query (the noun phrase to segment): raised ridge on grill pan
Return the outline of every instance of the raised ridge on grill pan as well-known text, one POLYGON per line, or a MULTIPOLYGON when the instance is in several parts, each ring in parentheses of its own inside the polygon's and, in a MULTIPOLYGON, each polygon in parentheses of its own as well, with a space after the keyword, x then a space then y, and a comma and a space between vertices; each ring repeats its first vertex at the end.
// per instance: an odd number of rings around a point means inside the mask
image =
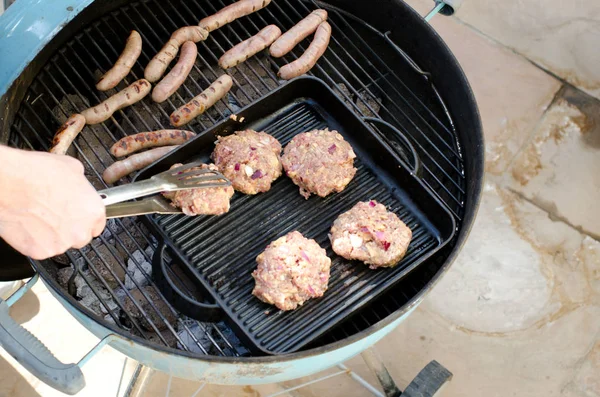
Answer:
MULTIPOLYGON (((297 188, 287 177, 275 181, 270 191, 257 196, 238 196, 233 199, 230 212, 221 218, 169 216, 148 216, 149 225, 159 233, 177 258, 190 269, 191 277, 211 294, 243 341, 256 354, 280 354, 295 351, 313 340, 379 295, 444 245, 454 235, 453 217, 407 168, 394 150, 337 98, 333 92, 318 79, 305 77, 294 80, 237 113, 248 121, 242 124, 229 120, 219 123, 138 175, 139 179, 149 177, 173 162, 203 160, 211 153, 216 135, 228 135, 240 128, 267 132, 286 145, 296 134, 313 129, 336 129, 355 149, 357 174, 344 191, 326 197, 306 200, 297 193, 297 188), (281 312, 253 297, 251 292, 254 285, 251 275, 256 266, 255 259, 268 243, 296 229, 326 249, 332 261, 329 289, 322 298, 312 300, 292 311, 281 312), (394 211, 413 231, 413 239, 405 257, 396 268, 374 271, 334 255, 327 235, 334 219, 361 200, 375 199, 394 211)), ((153 272, 159 272, 162 267, 155 267, 153 272)))

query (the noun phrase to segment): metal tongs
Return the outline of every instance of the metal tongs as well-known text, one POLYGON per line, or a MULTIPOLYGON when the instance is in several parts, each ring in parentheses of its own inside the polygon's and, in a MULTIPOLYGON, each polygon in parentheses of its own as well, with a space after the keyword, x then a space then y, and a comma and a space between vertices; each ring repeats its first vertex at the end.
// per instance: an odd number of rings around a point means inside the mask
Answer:
POLYGON ((192 169, 204 164, 200 162, 195 162, 177 167, 153 176, 149 179, 98 191, 106 207, 106 218, 114 218, 157 213, 162 214, 179 214, 181 210, 172 206, 161 194, 143 200, 128 202, 133 199, 163 192, 171 192, 181 190, 230 186, 231 182, 219 172, 207 169, 192 169))

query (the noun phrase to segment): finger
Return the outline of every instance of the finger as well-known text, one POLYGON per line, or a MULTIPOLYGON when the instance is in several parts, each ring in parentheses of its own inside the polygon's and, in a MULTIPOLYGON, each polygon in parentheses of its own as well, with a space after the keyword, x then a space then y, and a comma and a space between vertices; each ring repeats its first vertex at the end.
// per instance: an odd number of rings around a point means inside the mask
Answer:
POLYGON ((92 214, 90 218, 91 222, 91 232, 93 237, 99 236, 105 228, 107 220, 106 219, 106 209, 104 204, 102 200, 95 191, 93 193, 94 199, 89 201, 89 209, 92 214))
POLYGON ((84 247, 89 244, 92 239, 92 236, 88 234, 81 233, 75 236, 74 236, 73 240, 74 242, 71 248, 80 249, 84 247))
POLYGON ((25 255, 30 257, 31 259, 40 261, 43 260, 56 256, 56 254, 54 254, 50 251, 46 250, 39 250, 37 249, 32 251, 29 253, 25 252, 21 252, 25 255))
POLYGON ((63 159, 68 165, 70 167, 76 172, 80 174, 84 174, 84 167, 82 163, 80 161, 69 156, 61 156, 63 159))
POLYGON ((21 252, 30 257, 35 260, 43 260, 62 254, 68 250, 69 246, 61 242, 57 242, 57 243, 45 245, 38 245, 26 250, 29 252, 21 252))
POLYGON ((97 237, 102 233, 106 226, 106 222, 107 222, 105 214, 102 215, 102 216, 98 218, 92 229, 92 235, 93 237, 97 237))
POLYGON ((78 228, 78 230, 74 230, 72 234, 71 233, 71 238, 69 242, 69 248, 78 248, 76 249, 82 248, 89 244, 92 239, 91 230, 89 229, 78 228))

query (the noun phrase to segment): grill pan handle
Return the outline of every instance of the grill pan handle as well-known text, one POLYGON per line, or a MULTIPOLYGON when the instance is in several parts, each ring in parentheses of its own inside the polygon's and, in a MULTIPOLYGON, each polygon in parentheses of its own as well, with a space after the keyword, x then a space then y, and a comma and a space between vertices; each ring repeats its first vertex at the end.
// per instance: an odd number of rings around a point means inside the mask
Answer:
POLYGON ((78 393, 85 385, 85 380, 80 367, 76 364, 65 364, 59 361, 50 351, 47 347, 26 329, 14 321, 10 316, 8 303, 0 298, 0 345, 25 368, 36 377, 57 390, 70 395, 78 393))
MULTIPOLYGON (((157 285, 167 300, 179 311, 188 316, 197 320, 208 322, 217 322, 221 320, 223 316, 223 312, 220 306, 216 303, 207 303, 201 302, 189 297, 169 275, 166 265, 165 256, 167 247, 163 240, 159 245, 155 251, 152 259, 153 275, 157 285)), ((202 291, 204 296, 211 296, 207 291, 202 291)))
POLYGON ((420 172, 421 164, 420 159, 413 145, 405 135, 393 125, 381 119, 370 117, 363 117, 362 119, 366 122, 373 124, 377 129, 377 133, 392 147, 393 151, 399 154, 400 159, 407 169, 413 172, 415 175, 420 176, 420 172), (399 138, 402 142, 403 147, 399 146, 395 139, 395 138, 399 138), (387 134, 380 127, 391 131, 391 134, 387 134), (410 152, 410 156, 405 152, 407 152, 406 148, 410 152), (410 161, 411 165, 406 164, 406 161, 410 161))

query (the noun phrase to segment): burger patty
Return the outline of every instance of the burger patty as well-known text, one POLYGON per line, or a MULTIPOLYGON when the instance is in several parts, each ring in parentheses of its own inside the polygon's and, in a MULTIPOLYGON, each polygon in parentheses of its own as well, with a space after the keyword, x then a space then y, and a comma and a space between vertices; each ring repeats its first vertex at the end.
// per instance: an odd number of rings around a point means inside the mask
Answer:
POLYGON ((282 310, 293 310, 311 298, 321 297, 327 289, 330 273, 331 260, 327 256, 325 250, 320 247, 316 241, 306 238, 296 230, 268 244, 266 250, 257 257, 258 268, 252 273, 256 283, 253 294, 264 302, 271 304, 282 310))
POLYGON ((368 202, 359 202, 350 210, 342 214, 334 221, 330 234, 330 238, 333 250, 339 255, 347 259, 361 261, 369 265, 372 270, 381 267, 393 267, 404 257, 412 237, 412 231, 394 213, 387 210, 384 205, 372 200, 368 202))
POLYGON ((272 182, 282 175, 282 168, 280 159, 281 145, 276 139, 267 133, 250 130, 244 130, 228 136, 219 137, 212 155, 213 160, 221 173, 229 179, 235 189, 246 194, 255 194, 268 191, 271 187, 272 182))
POLYGON ((353 178, 357 170, 353 165, 355 154, 352 148, 337 131, 321 130, 314 130, 309 132, 301 133, 295 136, 285 148, 281 161, 287 174, 300 189, 300 194, 307 199, 313 192, 322 198, 333 192, 341 192, 353 178))
MULTIPOLYGON (((165 197, 171 200, 173 206, 181 209, 183 213, 190 216, 201 215, 220 215, 228 212, 230 207, 230 200, 234 193, 234 189, 230 186, 222 187, 200 188, 183 190, 172 192, 162 193, 165 197)), ((190 168, 187 172, 200 169, 218 170, 216 166, 212 164, 202 164, 201 166, 190 168)), ((170 169, 183 165, 181 164, 174 164, 170 169)))

